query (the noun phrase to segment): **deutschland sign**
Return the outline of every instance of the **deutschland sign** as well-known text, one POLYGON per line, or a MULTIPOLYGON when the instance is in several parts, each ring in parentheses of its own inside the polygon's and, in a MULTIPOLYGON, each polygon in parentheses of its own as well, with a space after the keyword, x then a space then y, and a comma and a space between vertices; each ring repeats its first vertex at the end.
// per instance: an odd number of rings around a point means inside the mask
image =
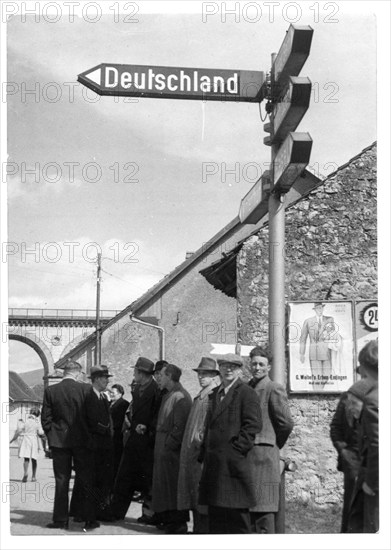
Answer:
POLYGON ((165 67, 153 67, 141 65, 130 65, 102 63, 78 75, 78 81, 100 95, 187 99, 248 102, 260 102, 263 98, 262 86, 265 79, 263 72, 251 71, 165 67))

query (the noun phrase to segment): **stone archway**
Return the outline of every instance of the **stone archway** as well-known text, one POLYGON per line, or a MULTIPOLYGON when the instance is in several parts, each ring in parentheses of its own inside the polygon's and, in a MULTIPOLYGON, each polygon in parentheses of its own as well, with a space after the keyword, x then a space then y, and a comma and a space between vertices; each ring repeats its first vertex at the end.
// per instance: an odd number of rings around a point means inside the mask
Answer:
POLYGON ((44 380, 49 375, 54 373, 54 363, 52 355, 49 349, 42 340, 38 338, 35 334, 23 331, 23 334, 14 333, 9 333, 8 338, 10 340, 14 340, 22 342, 31 347, 37 353, 41 360, 43 365, 44 373, 44 380))

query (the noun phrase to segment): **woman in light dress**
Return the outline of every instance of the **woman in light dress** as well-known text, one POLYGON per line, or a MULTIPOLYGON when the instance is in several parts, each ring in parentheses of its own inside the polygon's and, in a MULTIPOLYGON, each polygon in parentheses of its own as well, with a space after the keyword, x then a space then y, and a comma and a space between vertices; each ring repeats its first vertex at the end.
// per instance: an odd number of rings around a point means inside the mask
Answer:
POLYGON ((40 437, 44 435, 39 419, 40 413, 39 409, 32 408, 24 424, 19 427, 11 442, 19 437, 21 441, 19 451, 19 458, 24 458, 24 474, 21 482, 27 482, 29 463, 31 458, 32 470, 32 477, 31 481, 36 481, 36 475, 38 454, 41 449, 41 444, 40 437))

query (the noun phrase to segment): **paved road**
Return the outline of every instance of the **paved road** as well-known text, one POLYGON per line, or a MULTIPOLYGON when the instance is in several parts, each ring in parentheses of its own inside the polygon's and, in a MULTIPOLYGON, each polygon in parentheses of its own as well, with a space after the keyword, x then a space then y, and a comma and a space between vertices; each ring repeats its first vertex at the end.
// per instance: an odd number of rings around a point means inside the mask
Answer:
MULTIPOLYGON (((136 520, 141 514, 141 504, 137 503, 132 504, 124 521, 113 523, 101 523, 101 527, 91 532, 82 533, 83 524, 75 523, 71 520, 68 531, 48 529, 45 525, 52 520, 52 514, 55 484, 51 460, 41 455, 38 461, 37 482, 31 482, 31 470, 29 474, 29 480, 26 484, 21 482, 23 475, 23 460, 15 456, 17 450, 11 449, 10 466, 10 477, 9 494, 11 514, 11 535, 81 535, 85 536, 106 535, 162 535, 161 531, 153 527, 138 524, 136 520)), ((73 484, 73 480, 71 480, 71 489, 73 484)))

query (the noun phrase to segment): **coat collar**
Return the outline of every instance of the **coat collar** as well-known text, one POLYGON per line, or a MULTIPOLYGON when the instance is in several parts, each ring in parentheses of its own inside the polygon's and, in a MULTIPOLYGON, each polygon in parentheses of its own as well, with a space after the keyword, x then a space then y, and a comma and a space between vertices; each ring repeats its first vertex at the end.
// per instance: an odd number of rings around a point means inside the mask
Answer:
POLYGON ((271 380, 268 375, 259 381, 257 382, 253 380, 255 379, 250 380, 249 385, 254 389, 259 391, 265 389, 267 386, 271 381, 271 380))
POLYGON ((204 388, 202 388, 195 398, 196 399, 202 399, 209 394, 216 388, 220 385, 220 380, 218 376, 217 376, 212 380, 211 384, 204 388))

